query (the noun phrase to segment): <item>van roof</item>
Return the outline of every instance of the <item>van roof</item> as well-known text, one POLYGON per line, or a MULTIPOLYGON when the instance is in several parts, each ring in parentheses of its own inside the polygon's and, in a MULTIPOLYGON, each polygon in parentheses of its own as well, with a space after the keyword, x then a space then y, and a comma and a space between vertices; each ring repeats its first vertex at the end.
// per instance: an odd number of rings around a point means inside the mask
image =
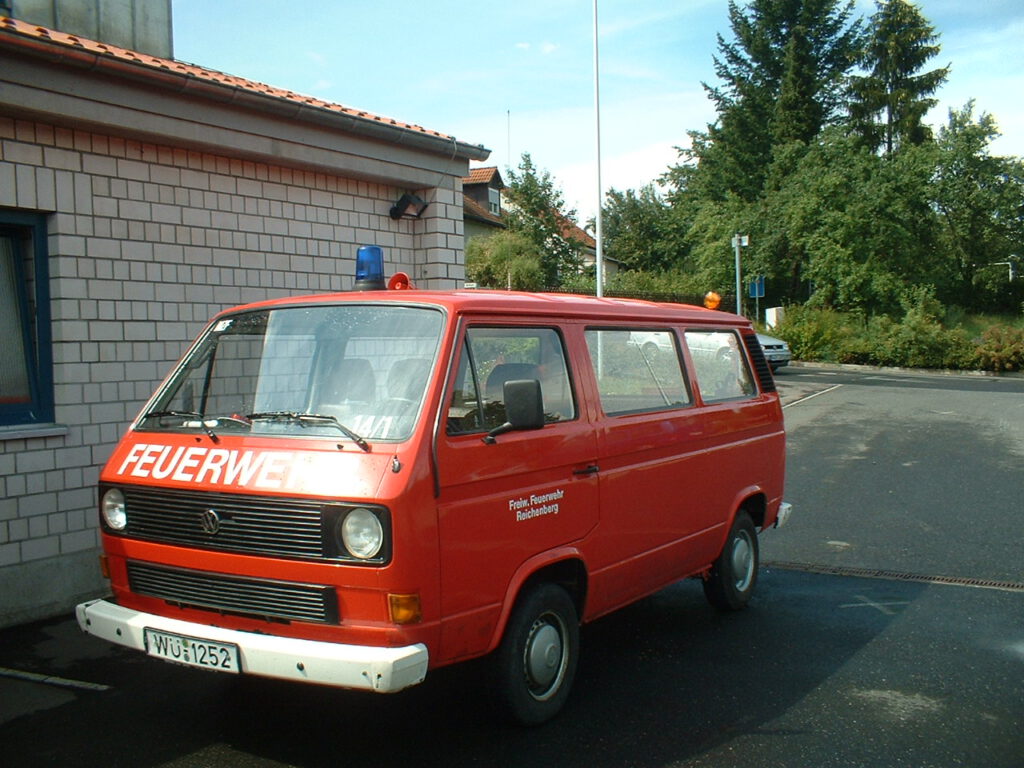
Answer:
POLYGON ((270 308, 294 305, 310 305, 352 303, 374 303, 436 305, 458 315, 497 314, 520 316, 552 316, 593 320, 622 320, 683 323, 692 322, 749 327, 749 320, 733 314, 686 304, 661 303, 639 300, 552 293, 532 293, 508 291, 469 289, 444 291, 413 290, 351 292, 297 296, 254 303, 228 309, 225 313, 258 308, 270 308))

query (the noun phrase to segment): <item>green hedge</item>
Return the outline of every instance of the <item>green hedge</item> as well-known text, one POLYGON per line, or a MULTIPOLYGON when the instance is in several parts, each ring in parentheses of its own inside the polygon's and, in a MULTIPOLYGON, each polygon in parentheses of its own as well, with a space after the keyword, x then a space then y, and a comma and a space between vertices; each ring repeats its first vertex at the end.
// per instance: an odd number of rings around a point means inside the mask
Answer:
POLYGON ((862 315, 799 306, 787 308, 784 321, 771 332, 786 340, 797 360, 918 368, 1009 371, 1024 371, 1024 329, 1002 324, 992 325, 976 340, 961 328, 947 328, 934 316, 934 308, 913 302, 903 318, 898 320, 887 316, 866 317, 862 315))

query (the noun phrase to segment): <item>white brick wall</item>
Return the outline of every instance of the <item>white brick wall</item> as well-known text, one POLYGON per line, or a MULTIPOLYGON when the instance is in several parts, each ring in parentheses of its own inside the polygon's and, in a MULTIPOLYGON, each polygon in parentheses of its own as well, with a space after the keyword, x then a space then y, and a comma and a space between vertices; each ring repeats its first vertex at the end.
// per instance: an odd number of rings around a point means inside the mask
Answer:
POLYGON ((384 247, 387 273, 404 269, 421 287, 453 287, 463 280, 461 197, 456 197, 457 178, 444 179, 445 188, 415 190, 431 204, 421 220, 391 221, 387 211, 404 189, 314 172, 0 117, 0 207, 48 213, 48 229, 56 423, 67 429, 38 433, 0 429, 0 626, 68 608, 76 599, 103 588, 93 554, 98 544, 94 490, 99 468, 142 403, 210 316, 227 306, 300 293, 344 290, 350 287, 357 246, 373 242, 384 247))

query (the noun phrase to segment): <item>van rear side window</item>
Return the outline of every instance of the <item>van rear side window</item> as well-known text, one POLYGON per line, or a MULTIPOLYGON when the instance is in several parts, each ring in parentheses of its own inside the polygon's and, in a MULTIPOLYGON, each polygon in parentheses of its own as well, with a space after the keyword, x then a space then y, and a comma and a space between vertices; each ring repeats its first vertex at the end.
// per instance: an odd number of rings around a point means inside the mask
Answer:
POLYGON ((684 334, 692 357, 701 397, 706 402, 711 402, 752 397, 758 392, 743 352, 743 347, 737 334, 731 331, 689 330, 684 334))
POLYGON ((575 419, 576 413, 562 338, 555 330, 548 328, 527 328, 473 327, 467 330, 452 399, 449 406, 448 435, 492 430, 505 422, 504 385, 508 381, 535 379, 540 382, 546 421, 550 423, 575 419))
POLYGON ((586 341, 599 392, 602 410, 609 415, 661 410, 687 406, 691 400, 685 381, 673 333, 669 331, 631 331, 627 329, 590 329, 585 332, 586 341))

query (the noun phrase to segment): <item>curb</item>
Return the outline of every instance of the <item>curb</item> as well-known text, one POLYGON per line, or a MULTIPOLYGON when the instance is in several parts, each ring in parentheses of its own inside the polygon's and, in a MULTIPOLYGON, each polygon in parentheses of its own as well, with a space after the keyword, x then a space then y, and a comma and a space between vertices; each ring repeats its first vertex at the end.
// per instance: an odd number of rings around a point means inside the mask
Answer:
POLYGON ((992 378, 1024 379, 1024 372, 1002 372, 974 370, 931 369, 877 366, 860 364, 844 364, 808 361, 794 361, 789 362, 790 367, 829 370, 843 370, 869 372, 932 375, 954 377, 992 378))

